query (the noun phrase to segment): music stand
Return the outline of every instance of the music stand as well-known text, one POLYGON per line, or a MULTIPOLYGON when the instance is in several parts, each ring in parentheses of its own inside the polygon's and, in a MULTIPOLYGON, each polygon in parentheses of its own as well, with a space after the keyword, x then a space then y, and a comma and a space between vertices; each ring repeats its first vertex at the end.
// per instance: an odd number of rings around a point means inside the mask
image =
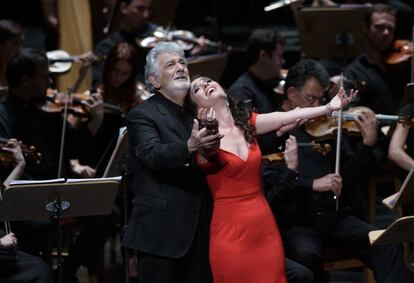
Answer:
POLYGON ((413 241, 414 237, 414 216, 409 216, 405 217, 402 217, 398 219, 390 225, 387 229, 383 230, 376 230, 372 231, 368 234, 371 245, 378 245, 396 243, 408 241, 413 241))
POLYGON ((390 209, 394 209, 414 199, 414 178, 413 176, 414 172, 414 168, 413 166, 408 174, 403 183, 399 191, 396 193, 384 199, 383 199, 382 203, 387 207, 390 209))
POLYGON ((220 53, 216 54, 191 57, 188 60, 188 67, 190 74, 196 74, 208 77, 216 81, 220 81, 222 75, 225 68, 227 64, 228 58, 228 54, 224 52, 225 53, 220 53))
MULTIPOLYGON (((118 139, 114 150, 111 156, 104 173, 102 177, 109 177, 121 175, 123 180, 122 187, 123 211, 123 230, 127 226, 128 220, 128 201, 127 184, 128 186, 127 178, 129 173, 128 166, 129 143, 128 136, 128 132, 126 127, 122 127, 119 131, 118 139)), ((124 271, 124 282, 129 283, 129 275, 128 254, 126 248, 122 247, 123 251, 124 271)))
POLYGON ((3 193, 3 200, 0 205, 0 221, 37 220, 43 220, 52 218, 56 219, 58 230, 58 282, 62 283, 62 267, 61 263, 62 255, 62 234, 60 222, 62 217, 72 217, 110 214, 116 195, 121 177, 117 178, 97 179, 81 179, 64 181, 64 179, 55 180, 50 183, 40 182, 33 181, 9 186, 3 193))
POLYGON ((298 26, 300 38, 302 53, 304 57, 317 58, 339 58, 346 59, 355 57, 359 55, 365 47, 366 36, 363 32, 363 27, 365 26, 364 19, 367 7, 361 6, 353 7, 333 7, 311 8, 304 8, 299 11, 298 18, 298 26))

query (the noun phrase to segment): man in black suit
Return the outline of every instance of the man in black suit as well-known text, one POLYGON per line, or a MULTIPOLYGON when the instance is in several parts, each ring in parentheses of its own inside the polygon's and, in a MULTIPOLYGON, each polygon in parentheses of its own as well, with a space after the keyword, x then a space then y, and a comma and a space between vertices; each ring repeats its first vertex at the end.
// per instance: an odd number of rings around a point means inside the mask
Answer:
POLYGON ((201 172, 196 166, 192 155, 197 151, 219 146, 219 134, 207 136, 205 129, 198 131, 198 123, 187 100, 190 81, 183 50, 174 43, 161 43, 150 51, 146 59, 145 77, 149 86, 156 93, 149 100, 131 110, 127 118, 127 123, 133 160, 134 192, 133 207, 123 243, 127 247, 137 251, 139 283, 154 282, 212 282, 208 262, 208 240, 210 196, 207 185, 201 172))

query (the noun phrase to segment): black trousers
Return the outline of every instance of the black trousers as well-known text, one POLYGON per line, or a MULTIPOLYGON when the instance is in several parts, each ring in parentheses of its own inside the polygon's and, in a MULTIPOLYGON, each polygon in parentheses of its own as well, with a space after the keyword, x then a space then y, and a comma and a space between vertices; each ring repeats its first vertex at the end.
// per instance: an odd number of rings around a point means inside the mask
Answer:
POLYGON ((369 242, 368 233, 376 228, 364 222, 353 215, 348 215, 330 222, 332 232, 324 234, 320 234, 310 227, 299 226, 286 229, 282 232, 287 257, 305 266, 314 272, 314 278, 315 282, 321 282, 322 260, 321 256, 323 247, 328 244, 333 244, 344 249, 359 259, 372 268, 377 283, 414 282, 404 264, 402 249, 401 245, 391 245, 371 246, 369 242))
POLYGON ((209 246, 209 236, 210 214, 202 209, 195 237, 189 250, 184 257, 177 259, 166 258, 144 253, 137 251, 138 271, 139 283, 212 283, 213 281, 209 261, 208 244, 209 246))
POLYGON ((310 283, 314 282, 313 279, 313 273, 306 267, 289 259, 286 258, 285 263, 285 270, 288 283, 310 283))
POLYGON ((5 250, 0 250, 0 282, 5 283, 11 282, 16 283, 20 282, 41 283, 49 283, 49 268, 40 258, 18 251, 12 252, 5 250))

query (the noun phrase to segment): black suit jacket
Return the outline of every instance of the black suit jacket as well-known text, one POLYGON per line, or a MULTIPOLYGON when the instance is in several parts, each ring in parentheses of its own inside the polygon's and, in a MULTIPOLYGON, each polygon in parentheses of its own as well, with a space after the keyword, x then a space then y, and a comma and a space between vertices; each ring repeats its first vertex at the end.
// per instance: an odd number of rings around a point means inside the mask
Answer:
POLYGON ((134 187, 133 209, 130 218, 123 243, 126 247, 150 254, 172 258, 182 257, 188 250, 193 240, 197 227, 202 200, 208 191, 203 174, 197 167, 187 148, 187 141, 190 136, 193 120, 192 113, 168 100, 160 94, 156 94, 143 104, 137 106, 128 113, 127 123, 133 159, 133 167, 132 167, 134 187))

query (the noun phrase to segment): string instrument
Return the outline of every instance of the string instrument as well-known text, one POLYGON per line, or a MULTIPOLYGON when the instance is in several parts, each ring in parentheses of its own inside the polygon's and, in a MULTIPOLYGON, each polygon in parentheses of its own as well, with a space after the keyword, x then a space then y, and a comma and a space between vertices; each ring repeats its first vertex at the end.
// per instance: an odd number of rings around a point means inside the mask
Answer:
MULTIPOLYGON (((0 138, 0 167, 3 168, 10 168, 15 165, 15 161, 13 153, 6 151, 5 151, 1 148, 6 145, 8 141, 8 139, 2 138, 0 138)), ((19 142, 23 155, 24 156, 26 160, 30 160, 38 164, 42 158, 42 154, 36 149, 36 147, 23 144, 23 143, 19 142)))
MULTIPOLYGON (((338 129, 337 123, 339 112, 335 111, 329 116, 322 117, 315 119, 311 120, 305 123, 305 129, 307 133, 317 140, 322 140, 331 139, 335 137, 338 129)), ((355 136, 359 136, 361 133, 359 126, 355 121, 355 117, 356 117, 364 111, 369 111, 369 108, 361 106, 351 108, 347 111, 343 112, 341 117, 343 121, 342 125, 342 129, 345 135, 355 136)), ((391 122, 398 121, 398 122, 410 125, 414 123, 414 120, 409 117, 404 116, 376 114, 375 115, 378 121, 385 122, 391 122)))
POLYGON ((53 89, 48 89, 45 97, 40 101, 35 103, 35 106, 40 110, 44 112, 51 113, 60 113, 64 111, 65 106, 65 102, 69 99, 68 104, 68 112, 78 117, 85 118, 89 118, 89 108, 85 105, 87 101, 92 99, 89 95, 80 93, 74 93, 68 96, 64 93, 59 92, 53 89))
MULTIPOLYGON (((147 49, 153 48, 156 44, 160 42, 173 41, 177 43, 186 53, 191 51, 194 47, 199 45, 201 38, 195 36, 191 31, 183 30, 173 30, 165 29, 162 27, 158 27, 153 33, 152 35, 144 38, 137 38, 136 43, 141 47, 147 49)), ((217 51, 225 50, 228 51, 232 49, 230 47, 226 47, 219 42, 212 41, 207 39, 203 39, 203 43, 210 49, 217 51)))
MULTIPOLYGON (((298 143, 298 147, 313 147, 314 150, 318 153, 324 156, 325 156, 330 152, 332 148, 330 144, 324 143, 325 144, 319 143, 315 143, 317 142, 313 141, 310 143, 298 143)), ((269 154, 262 156, 262 160, 263 159, 274 164, 281 164, 285 163, 285 161, 284 152, 278 152, 270 154, 269 154)))
MULTIPOLYGON (((72 67, 72 63, 80 59, 82 57, 79 55, 70 55, 67 51, 63 50, 54 50, 52 51, 48 51, 46 54, 47 57, 49 62, 49 70, 51 73, 58 74, 63 74, 69 71, 72 67)), ((97 62, 98 63, 104 60, 106 58, 94 55, 93 56, 93 62, 97 62)))
POLYGON ((395 40, 391 51, 386 57, 386 63, 391 66, 398 66, 402 64, 409 63, 409 61, 412 57, 414 54, 413 42, 412 42, 408 40, 395 40))

